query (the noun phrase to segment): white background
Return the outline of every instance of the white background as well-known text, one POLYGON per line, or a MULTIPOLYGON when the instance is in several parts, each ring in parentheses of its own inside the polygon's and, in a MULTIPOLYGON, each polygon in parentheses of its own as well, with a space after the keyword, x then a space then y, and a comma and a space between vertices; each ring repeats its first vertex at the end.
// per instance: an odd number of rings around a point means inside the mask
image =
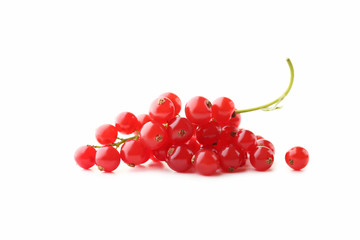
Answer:
POLYGON ((0 193, 0 239, 247 239, 359 239, 359 171, 359 89, 360 43, 359 28, 360 16, 357 1, 201 1, 197 0, 185 1, 25 1, 0 1, 0 142, 1 150, 0 193), (265 137, 273 142, 276 148, 275 164, 269 172, 248 171, 211 177, 171 172, 167 167, 154 166, 130 168, 123 164, 112 174, 105 174, 94 169, 85 172, 74 163, 73 154, 77 147, 87 144, 95 144, 94 131, 101 124, 114 122, 115 116, 124 110, 138 114, 147 112, 150 102, 162 92, 169 91, 177 93, 184 103, 193 96, 202 95, 212 100, 220 96, 227 96, 233 99, 239 109, 262 105, 280 96, 287 86, 290 74, 286 61, 287 56, 292 60, 295 70, 295 82, 289 95, 282 103, 283 109, 271 112, 256 112, 243 114, 241 126, 265 137), (290 170, 284 160, 285 151, 297 145, 307 148, 310 154, 310 163, 301 173, 290 170))

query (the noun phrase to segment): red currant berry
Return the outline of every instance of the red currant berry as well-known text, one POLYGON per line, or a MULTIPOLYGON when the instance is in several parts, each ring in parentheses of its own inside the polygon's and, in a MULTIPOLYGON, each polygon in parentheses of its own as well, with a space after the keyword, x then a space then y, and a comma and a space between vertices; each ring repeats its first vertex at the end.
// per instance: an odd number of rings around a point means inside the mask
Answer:
POLYGON ((269 169, 272 165, 274 160, 274 155, 272 151, 272 150, 267 147, 263 146, 256 146, 250 154, 250 162, 253 167, 258 171, 265 171, 269 169))
POLYGON ((275 155, 275 148, 273 144, 269 141, 264 139, 261 139, 257 140, 257 145, 260 146, 264 146, 270 148, 273 152, 275 155))
POLYGON ((152 151, 153 156, 159 161, 165 161, 166 159, 166 158, 170 144, 168 144, 168 141, 165 145, 158 149, 152 151))
POLYGON ((98 167, 100 171, 111 172, 113 171, 119 166, 120 162, 120 154, 114 147, 110 146, 105 146, 97 150, 96 156, 95 158, 95 162, 98 167))
POLYGON ((238 133, 236 137, 236 146, 241 150, 247 152, 249 152, 257 146, 256 137, 251 131, 243 129, 239 129, 238 133))
POLYGON ((141 139, 136 139, 138 140, 132 139, 134 140, 127 141, 122 145, 120 153, 121 158, 124 162, 130 166, 131 166, 139 165, 144 163, 149 160, 150 155, 150 151, 146 148, 141 139))
POLYGON ((221 131, 220 140, 224 145, 235 144, 235 140, 238 132, 240 130, 236 127, 231 125, 226 126, 222 127, 221 131))
POLYGON ((232 172, 241 166, 245 160, 245 154, 237 150, 235 146, 233 145, 228 145, 230 146, 223 147, 219 152, 220 161, 220 165, 223 171, 228 172, 232 172))
POLYGON ((234 102, 230 99, 226 97, 221 97, 212 102, 212 106, 211 108, 212 112, 212 116, 215 120, 221 124, 227 123, 230 119, 235 110, 235 106, 234 102))
POLYGON ((200 125, 208 123, 210 120, 212 115, 211 110, 211 102, 207 99, 203 97, 199 96, 195 97, 194 97, 187 102, 185 106, 185 113, 187 118, 193 123, 200 125))
POLYGON ((202 175, 210 176, 215 174, 219 168, 220 164, 219 157, 217 153, 216 152, 209 148, 203 148, 205 149, 200 149, 194 156, 192 160, 193 163, 195 167, 196 171, 202 175))
POLYGON ((155 150, 160 148, 166 144, 168 138, 166 129, 162 124, 155 122, 152 121, 147 123, 141 128, 140 135, 144 142, 145 146, 151 150, 155 150))
POLYGON ((216 144, 220 137, 221 133, 221 129, 220 125, 216 122, 214 121, 212 121, 208 123, 198 127, 196 130, 196 137, 199 143, 205 145, 211 145, 216 144))
POLYGON ((168 153, 167 155, 166 162, 171 169, 177 172, 185 172, 189 170, 192 166, 192 162, 191 161, 194 154, 193 153, 186 145, 181 145, 177 146, 173 146, 168 149, 168 153))
POLYGON ((113 143, 116 141, 118 134, 117 128, 112 125, 108 124, 105 124, 96 129, 96 138, 99 143, 103 145, 108 145, 113 143))
POLYGON ((227 125, 231 125, 236 127, 238 128, 240 124, 241 120, 241 116, 240 113, 236 114, 237 113, 233 112, 229 121, 224 124, 222 124, 223 126, 227 125))
POLYGON ((137 130, 140 131, 144 124, 150 121, 151 121, 151 119, 149 115, 147 114, 141 114, 137 116, 137 117, 139 124, 137 130))
POLYGON ((308 163, 309 159, 309 155, 308 151, 304 148, 298 146, 292 148, 286 153, 285 158, 286 162, 289 166, 295 170, 300 170, 304 168, 308 163))
POLYGON ((123 134, 130 134, 134 132, 139 127, 139 123, 135 115, 129 112, 123 112, 119 114, 116 119, 116 125, 115 125, 118 131, 123 134))
POLYGON ((94 148, 90 146, 82 146, 77 149, 74 155, 74 158, 77 164, 81 167, 85 169, 88 169, 92 167, 95 163, 95 158, 96 152, 95 148, 94 148))
POLYGON ((164 123, 174 118, 175 116, 175 109, 174 105, 170 99, 165 97, 159 97, 152 102, 150 106, 149 115, 152 120, 160 123, 164 123))
POLYGON ((175 94, 170 92, 167 92, 162 94, 161 93, 160 97, 164 97, 169 98, 174 105, 175 109, 175 114, 179 114, 179 113, 181 109, 181 101, 179 97, 175 94))
POLYGON ((173 145, 180 145, 188 141, 192 136, 194 132, 194 129, 192 124, 188 119, 179 117, 176 117, 169 122, 167 129, 169 140, 173 145))
POLYGON ((184 144, 187 145, 192 152, 195 153, 199 150, 201 146, 199 142, 197 140, 195 136, 192 136, 192 138, 184 144))

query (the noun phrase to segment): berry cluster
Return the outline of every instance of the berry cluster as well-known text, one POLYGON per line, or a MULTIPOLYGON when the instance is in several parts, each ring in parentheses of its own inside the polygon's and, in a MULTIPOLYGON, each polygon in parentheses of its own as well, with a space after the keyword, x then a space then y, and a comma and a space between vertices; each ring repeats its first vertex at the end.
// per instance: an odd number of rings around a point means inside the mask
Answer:
MULTIPOLYGON (((293 79, 293 69, 290 61, 288 60, 292 75, 290 84, 286 92, 274 102, 252 109, 236 110, 234 102, 229 98, 221 97, 211 102, 204 97, 198 96, 192 98, 185 104, 185 112, 186 118, 179 115, 181 108, 181 101, 178 96, 170 92, 162 94, 151 103, 149 113, 136 116, 129 112, 122 112, 116 118, 114 125, 104 124, 96 130, 96 138, 101 146, 88 145, 78 148, 75 154, 75 160, 80 167, 88 169, 96 164, 99 170, 112 173, 119 165, 121 160, 129 166, 133 167, 144 163, 151 159, 155 161, 164 161, 173 170, 177 172, 188 172, 194 170, 203 175, 213 175, 220 171, 227 172, 234 172, 244 166, 248 160, 257 171, 266 171, 271 167, 274 161, 274 146, 270 141, 266 140, 250 131, 239 127, 241 119, 240 113, 261 109, 266 109, 274 105, 276 110, 278 104, 287 94, 291 87, 293 79), (133 135, 126 138, 117 137, 119 133, 123 135, 133 135)), ((301 150, 295 148, 286 153, 286 161, 290 167, 298 170, 306 166, 308 159, 308 155, 305 149, 301 150)))

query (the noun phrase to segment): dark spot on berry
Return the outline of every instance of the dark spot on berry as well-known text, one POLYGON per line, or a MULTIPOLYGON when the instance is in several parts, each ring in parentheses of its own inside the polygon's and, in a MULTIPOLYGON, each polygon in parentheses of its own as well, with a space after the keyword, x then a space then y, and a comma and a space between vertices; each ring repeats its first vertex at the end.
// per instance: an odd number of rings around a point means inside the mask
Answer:
POLYGON ((208 100, 206 100, 206 104, 208 108, 211 108, 212 105, 210 101, 208 100))
POLYGON ((235 111, 234 111, 231 116, 231 118, 235 118, 236 116, 236 115, 235 111))
POLYGON ((235 137, 237 133, 236 131, 233 131, 229 134, 233 137, 235 137))
POLYGON ((193 155, 191 159, 191 163, 194 164, 195 162, 195 155, 193 155))
POLYGON ((98 168, 100 171, 104 171, 104 168, 102 166, 98 166, 98 168))
POLYGON ((170 149, 169 147, 168 153, 169 155, 173 154, 173 153, 175 149, 172 147, 170 149))
POLYGON ((294 160, 292 159, 290 159, 289 162, 290 165, 293 165, 294 164, 294 160))
POLYGON ((229 173, 230 172, 232 172, 236 169, 233 167, 234 166, 228 168, 229 173))
POLYGON ((130 163, 126 165, 130 166, 128 167, 135 167, 135 164, 130 163))
POLYGON ((155 136, 155 141, 160 142, 163 140, 163 136, 159 134, 155 136))
POLYGON ((272 164, 273 163, 273 159, 269 157, 266 161, 267 164, 272 164))
POLYGON ((160 98, 158 101, 158 105, 161 105, 165 103, 165 99, 164 98, 160 98))
POLYGON ((184 129, 180 129, 182 130, 179 130, 178 135, 182 137, 186 134, 186 131, 184 129))

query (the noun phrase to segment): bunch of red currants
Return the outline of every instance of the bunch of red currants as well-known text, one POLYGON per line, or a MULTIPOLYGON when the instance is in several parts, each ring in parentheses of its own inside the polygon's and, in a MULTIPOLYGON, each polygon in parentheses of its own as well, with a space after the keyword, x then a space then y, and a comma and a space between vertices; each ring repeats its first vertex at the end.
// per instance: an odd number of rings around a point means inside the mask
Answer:
MULTIPOLYGON (((241 119, 240 114, 235 108, 234 102, 226 97, 221 97, 211 102, 204 97, 198 96, 192 98, 185 104, 185 112, 186 118, 179 115, 181 108, 181 99, 173 93, 168 92, 161 95, 151 103, 149 114, 143 114, 136 116, 129 112, 122 112, 116 117, 115 125, 107 124, 100 126, 96 131, 96 139, 102 146, 87 145, 80 147, 75 154, 75 160, 80 167, 88 169, 96 164, 99 170, 112 173, 119 165, 121 160, 129 166, 133 167, 144 163, 151 159, 155 161, 164 161, 173 170, 177 172, 190 172, 194 170, 198 173, 204 175, 214 175, 220 172, 235 172, 242 168, 248 160, 257 171, 266 171, 271 167, 274 161, 275 148, 272 143, 248 130, 239 128, 241 119), (125 135, 134 134, 127 138, 118 138, 118 133, 125 135)), ((285 158, 288 165, 295 170, 300 170, 307 165, 309 156, 306 150, 300 147, 295 147, 288 152, 285 158)))

